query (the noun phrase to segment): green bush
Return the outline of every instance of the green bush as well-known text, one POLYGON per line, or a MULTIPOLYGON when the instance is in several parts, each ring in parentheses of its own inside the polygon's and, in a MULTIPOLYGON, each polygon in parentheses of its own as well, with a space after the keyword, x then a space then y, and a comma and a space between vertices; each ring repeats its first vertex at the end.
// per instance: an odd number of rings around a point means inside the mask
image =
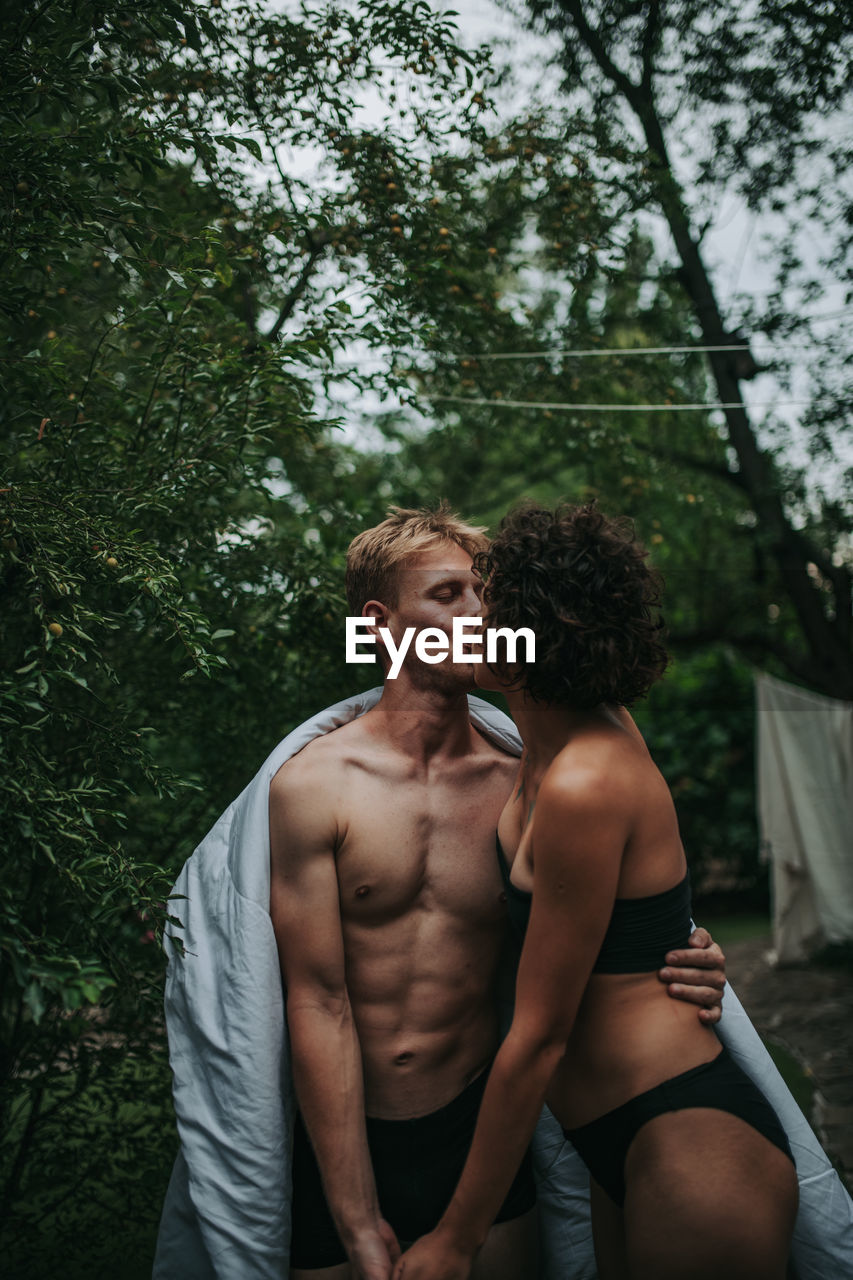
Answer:
POLYGON ((732 895, 742 906, 768 906, 768 868, 760 862, 755 793, 755 719, 752 668, 721 646, 678 659, 635 713, 653 756, 672 790, 693 881, 694 901, 708 900, 712 895, 732 895))

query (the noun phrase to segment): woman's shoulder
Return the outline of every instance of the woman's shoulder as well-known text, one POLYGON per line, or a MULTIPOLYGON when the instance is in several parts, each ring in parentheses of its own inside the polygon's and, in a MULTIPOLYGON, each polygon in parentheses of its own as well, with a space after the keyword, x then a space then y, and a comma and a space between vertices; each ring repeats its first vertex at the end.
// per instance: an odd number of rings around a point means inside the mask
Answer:
POLYGON ((582 734, 570 740, 554 759, 545 774, 539 791, 538 804, 544 803, 550 807, 590 810, 632 807, 648 781, 649 770, 655 768, 642 738, 629 716, 630 727, 608 727, 582 734))

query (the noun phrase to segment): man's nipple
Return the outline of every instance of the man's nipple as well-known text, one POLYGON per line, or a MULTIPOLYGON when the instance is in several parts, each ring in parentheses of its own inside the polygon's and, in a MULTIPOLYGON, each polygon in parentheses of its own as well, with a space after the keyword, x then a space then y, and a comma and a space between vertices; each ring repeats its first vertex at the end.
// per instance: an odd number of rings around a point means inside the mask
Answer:
POLYGON ((355 891, 355 896, 358 898, 363 898, 369 894, 370 890, 370 885, 360 885, 355 891))

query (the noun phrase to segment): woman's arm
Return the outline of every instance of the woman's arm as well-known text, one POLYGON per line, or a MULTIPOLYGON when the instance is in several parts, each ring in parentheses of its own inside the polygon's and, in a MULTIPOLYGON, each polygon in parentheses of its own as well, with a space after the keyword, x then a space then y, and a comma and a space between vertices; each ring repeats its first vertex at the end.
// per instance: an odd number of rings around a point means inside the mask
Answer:
POLYGON ((496 1057, 482 1103, 472 1147, 453 1198, 437 1228, 406 1253, 394 1269, 395 1280, 462 1280, 467 1276, 506 1195, 535 1128, 551 1077, 564 1053, 584 990, 612 914, 622 855, 629 833, 629 806, 609 780, 574 768, 570 776, 546 775, 539 790, 532 826, 534 882, 531 915, 518 970, 515 1011, 511 1028, 496 1057))

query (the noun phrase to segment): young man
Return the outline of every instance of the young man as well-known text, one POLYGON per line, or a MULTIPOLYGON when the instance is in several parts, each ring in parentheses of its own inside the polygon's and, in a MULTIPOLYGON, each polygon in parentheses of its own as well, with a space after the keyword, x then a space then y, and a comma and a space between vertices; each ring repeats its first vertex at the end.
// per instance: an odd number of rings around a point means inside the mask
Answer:
MULTIPOLYGON (((489 1067, 499 1042, 496 983, 505 936, 505 906, 495 849, 495 826, 518 768, 518 760, 485 738, 470 722, 467 695, 474 681, 471 662, 427 663, 410 646, 395 679, 387 679, 379 702, 356 720, 312 742, 280 768, 270 785, 271 909, 286 992, 294 1081, 299 1108, 294 1140, 291 1280, 346 1280, 353 1272, 366 1280, 386 1280, 397 1242, 415 1239, 435 1224, 452 1192, 466 1155, 489 1067)), ((347 560, 349 610, 388 630, 397 651, 407 628, 435 628, 449 637, 454 618, 478 616, 480 584, 472 569, 472 556, 485 545, 482 535, 444 512, 398 512, 354 540, 347 560)), ((513 1280, 535 1275, 535 1187, 528 1157, 497 1218, 474 1274, 484 1280, 513 1280)), ((670 990, 702 1006, 702 1018, 716 1022, 724 979, 720 951, 714 946, 668 957, 673 964, 696 967, 667 977, 694 985, 670 990)))

